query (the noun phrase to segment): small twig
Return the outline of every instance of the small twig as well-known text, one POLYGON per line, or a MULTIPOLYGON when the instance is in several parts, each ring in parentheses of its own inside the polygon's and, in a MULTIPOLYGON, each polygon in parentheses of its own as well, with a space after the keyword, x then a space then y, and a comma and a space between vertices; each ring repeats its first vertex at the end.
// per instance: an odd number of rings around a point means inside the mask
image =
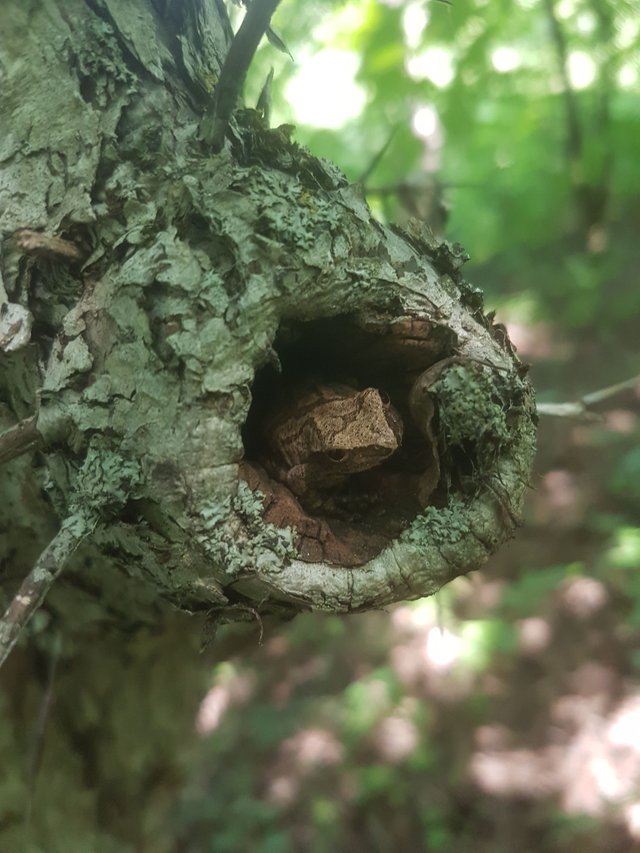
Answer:
POLYGON ((259 43, 269 27, 271 18, 280 0, 253 0, 246 13, 245 17, 232 42, 221 70, 215 94, 213 123, 208 141, 214 153, 218 153, 222 149, 230 118, 238 100, 247 72, 259 43))
POLYGON ((571 84, 568 68, 568 50, 566 40, 560 23, 557 17, 553 0, 543 0, 550 27, 556 53, 558 68, 562 82, 562 92, 565 103, 565 113, 567 132, 566 140, 568 157, 571 163, 575 165, 581 155, 583 140, 576 96, 571 84))
POLYGON ((97 515, 76 513, 65 520, 56 535, 44 550, 23 582, 0 621, 0 668, 5 661, 31 618, 42 603, 48 591, 82 541, 94 530, 97 522, 97 515))
POLYGON ((30 827, 33 808, 34 795, 37 777, 40 769, 43 754, 45 733, 54 699, 54 687, 56 670, 61 651, 61 635, 57 630, 54 635, 49 654, 44 694, 41 701, 34 728, 32 746, 30 752, 28 766, 28 797, 25 812, 25 826, 30 827))
POLYGON ((68 240, 54 236, 48 236, 43 233, 29 229, 20 229, 13 233, 18 246, 23 252, 36 253, 41 255, 61 257, 71 262, 77 262, 82 259, 83 254, 76 244, 68 240))
POLYGON ((417 180, 419 179, 401 181, 396 184, 390 185, 384 185, 376 187, 366 187, 366 191, 368 195, 377 195, 381 196, 394 195, 400 195, 407 192, 413 193, 428 190, 433 190, 438 188, 447 189, 481 189, 485 187, 486 183, 468 182, 458 182, 442 181, 436 178, 429 178, 429 180, 417 180))
POLYGON ((592 409, 597 405, 614 397, 625 391, 640 387, 640 374, 624 381, 582 396, 578 401, 561 403, 538 403, 537 408, 538 414, 557 417, 578 418, 586 420, 599 420, 600 416, 592 409))
POLYGON ((5 463, 19 456, 40 444, 42 437, 38 431, 36 426, 37 418, 34 416, 21 421, 0 434, 0 464, 5 463))
POLYGON ((392 128, 386 140, 380 149, 373 157, 371 161, 355 184, 364 185, 388 150, 393 140, 398 129, 397 125, 392 128))
POLYGON ((261 113, 266 125, 269 126, 270 122, 271 95, 271 91, 274 74, 274 68, 271 67, 260 93, 256 106, 256 111, 261 113))

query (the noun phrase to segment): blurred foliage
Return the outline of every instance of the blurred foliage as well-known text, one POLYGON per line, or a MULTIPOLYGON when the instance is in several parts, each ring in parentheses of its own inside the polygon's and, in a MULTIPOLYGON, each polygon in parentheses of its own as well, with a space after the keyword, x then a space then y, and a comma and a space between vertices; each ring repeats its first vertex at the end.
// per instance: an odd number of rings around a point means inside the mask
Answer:
MULTIPOLYGON (((616 239, 618 229, 628 230, 638 211, 637 141, 640 137, 638 42, 640 8, 636 2, 605 0, 520 0, 516 2, 455 1, 450 5, 434 0, 358 0, 307 4, 290 0, 282 4, 275 21, 297 61, 293 63, 264 46, 252 69, 248 100, 251 104, 271 64, 277 68, 274 82, 275 120, 297 123, 299 140, 342 167, 350 179, 357 181, 395 130, 390 146, 366 183, 371 189, 409 184, 444 190, 449 208, 448 236, 463 243, 473 258, 472 277, 497 301, 505 294, 533 297, 536 317, 558 319, 567 327, 607 326, 627 320, 640 309, 640 289, 628 286, 629 260, 640 261, 637 248, 616 239), (340 113, 340 102, 355 84, 363 91, 364 107, 337 129, 327 129, 326 110, 340 113), (305 67, 323 57, 318 76, 307 89, 307 108, 301 109, 305 94, 291 85, 296 77, 309 81, 305 67), (355 79, 339 78, 343 52, 354 58, 355 79)), ((382 215, 397 219, 399 199, 388 195, 383 206, 373 193, 370 198, 382 215)))
MULTIPOLYGON (((640 475, 638 395, 631 390, 603 407, 601 421, 541 420, 538 460, 524 529, 482 572, 455 582, 434 598, 398 607, 393 612, 344 618, 309 615, 283 627, 265 627, 265 646, 230 631, 217 651, 230 662, 217 666, 201 711, 203 762, 174 817, 182 851, 399 851, 576 851, 622 853, 640 846, 640 675, 640 475)), ((614 383, 638 372, 640 176, 640 6, 627 0, 366 0, 282 1, 273 23, 296 61, 263 44, 252 66, 245 99, 251 106, 274 66, 272 123, 296 123, 298 141, 338 164, 352 181, 363 180, 372 206, 381 219, 401 223, 410 215, 420 216, 472 254, 466 273, 509 329, 543 398, 561 401, 614 383)))

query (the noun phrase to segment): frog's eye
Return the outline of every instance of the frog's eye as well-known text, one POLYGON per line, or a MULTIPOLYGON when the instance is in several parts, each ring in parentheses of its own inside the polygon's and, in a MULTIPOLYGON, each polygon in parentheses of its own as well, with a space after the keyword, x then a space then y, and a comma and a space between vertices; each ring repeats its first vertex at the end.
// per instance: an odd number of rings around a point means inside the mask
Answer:
POLYGON ((347 458, 348 454, 346 450, 333 450, 325 452, 326 458, 332 462, 338 463, 342 462, 347 458))
POLYGON ((384 406, 388 406, 391 402, 390 398, 387 393, 381 390, 380 389, 379 394, 380 398, 384 406))

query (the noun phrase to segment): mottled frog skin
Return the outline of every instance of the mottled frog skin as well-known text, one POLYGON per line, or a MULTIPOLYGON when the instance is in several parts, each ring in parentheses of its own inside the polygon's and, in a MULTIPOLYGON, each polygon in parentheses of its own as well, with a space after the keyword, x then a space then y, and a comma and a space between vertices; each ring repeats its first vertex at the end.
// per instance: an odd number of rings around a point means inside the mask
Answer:
POLYGON ((367 388, 360 391, 347 386, 331 385, 293 392, 290 403, 277 413, 266 429, 271 456, 271 473, 299 496, 341 484, 351 475, 379 466, 401 446, 403 427, 400 415, 387 399, 375 388, 367 388))

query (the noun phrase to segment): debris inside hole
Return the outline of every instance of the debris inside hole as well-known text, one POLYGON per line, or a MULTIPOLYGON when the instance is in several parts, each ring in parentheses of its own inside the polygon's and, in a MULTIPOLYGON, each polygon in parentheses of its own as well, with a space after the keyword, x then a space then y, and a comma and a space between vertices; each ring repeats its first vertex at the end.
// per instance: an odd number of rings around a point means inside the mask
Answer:
POLYGON ((344 566, 360 565, 375 556, 405 529, 427 503, 438 503, 439 461, 434 439, 415 423, 409 409, 409 393, 416 378, 427 367, 451 354, 452 344, 441 328, 420 320, 406 320, 404 324, 376 323, 367 328, 347 315, 316 321, 292 323, 282 327, 274 343, 275 358, 256 373, 252 389, 253 400, 243 431, 245 457, 241 473, 251 488, 264 494, 264 521, 296 529, 299 558, 311 562, 326 562, 344 566))

